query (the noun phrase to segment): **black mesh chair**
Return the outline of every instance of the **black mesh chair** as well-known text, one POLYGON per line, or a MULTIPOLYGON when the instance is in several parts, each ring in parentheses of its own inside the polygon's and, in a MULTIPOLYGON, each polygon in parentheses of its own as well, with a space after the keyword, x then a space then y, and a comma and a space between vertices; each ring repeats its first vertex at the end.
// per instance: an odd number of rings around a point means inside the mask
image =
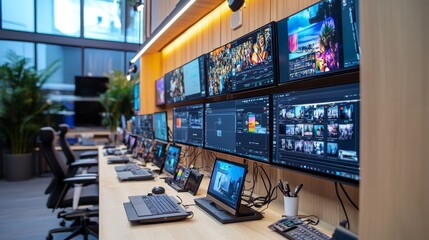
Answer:
POLYGON ((93 151, 86 151, 79 154, 77 158, 71 149, 69 144, 67 140, 66 139, 66 135, 70 127, 66 124, 60 124, 59 127, 59 142, 65 156, 66 156, 67 160, 67 164, 69 165, 77 160, 92 158, 94 159, 98 158, 98 152, 97 150, 93 151))
POLYGON ((40 130, 40 144, 42 153, 48 164, 54 176, 53 181, 47 203, 47 207, 53 210, 62 209, 58 216, 61 219, 74 221, 69 227, 62 227, 50 230, 46 239, 53 239, 52 234, 63 232, 72 232, 72 234, 64 239, 71 239, 79 235, 83 235, 86 240, 89 233, 98 237, 98 223, 90 221, 90 217, 98 216, 98 209, 93 206, 98 206, 99 196, 97 177, 95 174, 86 174, 69 176, 70 172, 76 172, 68 169, 71 168, 90 167, 88 163, 81 163, 77 162, 67 166, 64 161, 59 158, 54 147, 55 131, 50 127, 45 127, 40 130), (91 206, 91 208, 82 208, 82 206, 91 206))

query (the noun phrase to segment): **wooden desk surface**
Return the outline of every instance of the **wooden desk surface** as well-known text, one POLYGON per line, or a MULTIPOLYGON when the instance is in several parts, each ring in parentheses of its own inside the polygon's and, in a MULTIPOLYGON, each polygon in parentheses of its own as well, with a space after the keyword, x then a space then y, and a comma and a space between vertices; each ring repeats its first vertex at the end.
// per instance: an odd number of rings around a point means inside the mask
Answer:
POLYGON ((267 226, 281 218, 283 210, 272 206, 265 211, 263 220, 226 224, 220 223, 194 204, 193 198, 205 197, 207 191, 207 187, 210 179, 205 177, 199 189, 199 193, 195 197, 188 193, 178 193, 157 176, 151 181, 141 181, 119 182, 113 165, 109 165, 103 156, 102 149, 100 149, 99 164, 99 173, 100 195, 99 207, 100 211, 99 220, 100 225, 99 232, 99 239, 107 240, 130 239, 184 239, 188 240, 193 239, 274 239, 284 239, 281 235, 270 230, 267 226), (166 190, 166 194, 174 196, 179 196, 183 201, 184 205, 193 205, 188 207, 194 214, 193 218, 181 221, 151 224, 131 224, 128 220, 123 205, 124 202, 128 202, 128 196, 137 195, 143 195, 149 193, 154 186, 163 186, 166 190))

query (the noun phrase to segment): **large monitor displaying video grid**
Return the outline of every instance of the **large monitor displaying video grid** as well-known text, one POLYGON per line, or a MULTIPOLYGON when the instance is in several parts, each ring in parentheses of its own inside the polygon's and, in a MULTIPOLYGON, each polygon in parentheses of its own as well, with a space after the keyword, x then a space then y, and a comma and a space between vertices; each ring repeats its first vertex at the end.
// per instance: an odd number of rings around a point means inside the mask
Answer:
POLYGON ((196 105, 191 105, 173 108, 173 141, 176 142, 190 145, 200 147, 202 147, 204 143, 203 141, 204 137, 204 127, 203 123, 204 115, 204 104, 194 104, 196 105))
POLYGON ((359 182, 359 137, 360 127, 359 123, 360 109, 360 101, 359 84, 355 83, 293 92, 282 93, 273 95, 273 138, 272 159, 273 163, 302 171, 349 182, 359 182))
POLYGON ((269 96, 260 96, 250 98, 208 103, 205 104, 205 148, 233 154, 261 161, 268 162, 270 158, 270 106, 270 101, 269 96))
POLYGON ((174 70, 167 73, 164 78, 165 83, 166 99, 166 103, 168 104, 193 100, 201 99, 206 97, 206 90, 205 55, 203 55, 174 70))
POLYGON ((140 129, 139 134, 143 137, 153 139, 153 114, 141 114, 143 115, 139 115, 139 122, 140 129))
POLYGON ((275 68, 276 57, 272 54, 275 53, 273 38, 275 38, 273 29, 274 24, 270 23, 246 35, 208 53, 207 67, 208 75, 208 96, 213 96, 257 88, 258 87, 270 86, 275 84, 276 71, 275 68))
POLYGON ((283 83, 295 80, 338 71, 348 68, 359 66, 361 52, 359 41, 359 10, 358 0, 323 0, 309 7, 282 20, 277 23, 278 36, 279 72, 280 83, 283 83))

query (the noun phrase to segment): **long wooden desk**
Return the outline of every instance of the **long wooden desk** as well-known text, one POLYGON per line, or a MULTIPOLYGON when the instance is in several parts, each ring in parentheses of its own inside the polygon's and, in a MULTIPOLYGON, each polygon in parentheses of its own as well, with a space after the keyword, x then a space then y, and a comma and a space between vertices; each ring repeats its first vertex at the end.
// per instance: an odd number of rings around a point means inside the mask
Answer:
POLYGON ((281 218, 283 210, 271 205, 269 209, 265 210, 264 217, 262 220, 228 224, 221 224, 194 204, 193 198, 203 197, 206 195, 209 178, 205 177, 196 196, 195 197, 188 193, 179 193, 166 184, 163 179, 160 179, 163 175, 155 177, 155 180, 149 181, 141 181, 119 182, 113 165, 108 165, 100 147, 99 165, 100 203, 99 221, 100 225, 99 234, 99 239, 106 240, 110 239, 114 240, 123 239, 184 239, 188 240, 195 239, 272 239, 284 239, 281 235, 270 230, 267 226, 281 218), (166 194, 174 196, 179 196, 183 201, 184 205, 193 205, 188 207, 194 214, 193 218, 181 221, 151 224, 131 224, 128 220, 123 205, 124 202, 128 202, 128 196, 137 195, 144 195, 150 192, 154 186, 163 186, 166 190, 166 194))

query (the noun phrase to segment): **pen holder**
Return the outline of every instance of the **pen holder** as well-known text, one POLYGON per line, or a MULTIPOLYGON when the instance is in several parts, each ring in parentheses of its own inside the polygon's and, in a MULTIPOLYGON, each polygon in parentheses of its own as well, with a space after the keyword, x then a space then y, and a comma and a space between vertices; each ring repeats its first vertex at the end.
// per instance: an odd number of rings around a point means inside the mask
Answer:
POLYGON ((284 207, 285 215, 289 217, 292 216, 297 216, 298 214, 298 208, 299 198, 297 197, 290 197, 284 196, 284 207))

